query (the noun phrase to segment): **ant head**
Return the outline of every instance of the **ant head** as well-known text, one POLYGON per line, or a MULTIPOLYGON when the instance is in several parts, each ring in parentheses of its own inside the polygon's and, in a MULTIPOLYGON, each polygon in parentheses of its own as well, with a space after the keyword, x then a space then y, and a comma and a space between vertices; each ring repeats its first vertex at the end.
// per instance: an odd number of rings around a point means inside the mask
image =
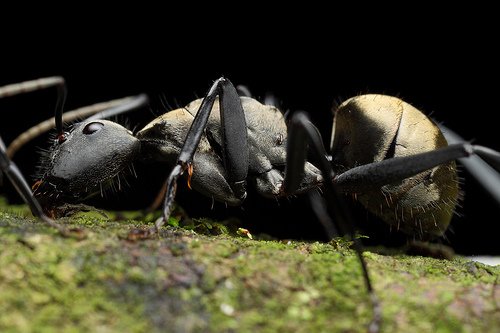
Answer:
POLYGON ((42 178, 34 185, 34 193, 42 202, 73 201, 78 201, 101 191, 105 186, 110 184, 114 178, 138 156, 140 149, 140 141, 133 136, 132 132, 118 124, 105 120, 88 120, 83 122, 75 124, 70 131, 58 135, 49 151, 41 168, 42 178))

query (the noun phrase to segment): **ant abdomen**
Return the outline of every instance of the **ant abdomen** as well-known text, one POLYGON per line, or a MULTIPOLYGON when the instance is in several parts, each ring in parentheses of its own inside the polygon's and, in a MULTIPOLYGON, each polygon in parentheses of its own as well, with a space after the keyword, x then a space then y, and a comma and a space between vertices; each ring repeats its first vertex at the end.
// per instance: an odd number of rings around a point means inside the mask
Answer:
MULTIPOLYGON (((332 135, 332 148, 333 163, 340 171, 358 166, 391 158, 407 156, 434 150, 449 145, 436 124, 416 108, 398 98, 374 94, 354 97, 342 103, 336 111, 332 135)), ((459 195, 458 181, 455 162, 453 161, 435 167, 411 177, 361 193, 356 193, 356 198, 370 211, 398 230, 410 235, 418 235, 422 238, 430 238, 441 235, 446 231, 454 211, 459 195)))

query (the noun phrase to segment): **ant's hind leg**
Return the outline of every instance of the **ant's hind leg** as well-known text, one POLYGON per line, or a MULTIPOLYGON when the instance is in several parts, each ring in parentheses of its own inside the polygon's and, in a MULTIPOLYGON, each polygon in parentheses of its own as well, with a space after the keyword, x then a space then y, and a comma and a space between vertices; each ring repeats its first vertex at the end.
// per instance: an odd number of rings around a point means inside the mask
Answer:
MULTIPOLYGON (((486 161, 480 157, 475 155, 468 158, 459 158, 458 160, 467 170, 482 186, 494 199, 494 200, 500 204, 500 176, 499 172, 492 167, 486 162, 493 162, 487 160, 487 157, 483 157, 486 161)), ((445 137, 450 144, 467 142, 464 139, 450 129, 440 124, 439 126, 445 137)))
POLYGON ((469 157, 477 156, 486 161, 496 170, 500 170, 500 153, 486 147, 464 143, 457 143, 438 149, 409 156, 392 158, 355 167, 335 177, 334 182, 341 187, 344 192, 361 192, 380 188, 381 186, 405 179, 442 164, 458 159, 469 157))

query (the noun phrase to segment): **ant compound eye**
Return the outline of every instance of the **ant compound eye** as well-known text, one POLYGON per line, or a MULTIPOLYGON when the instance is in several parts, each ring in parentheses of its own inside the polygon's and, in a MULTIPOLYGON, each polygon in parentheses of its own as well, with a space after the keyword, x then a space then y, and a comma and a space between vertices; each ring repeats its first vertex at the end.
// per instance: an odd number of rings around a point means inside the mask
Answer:
POLYGON ((92 134, 98 131, 105 125, 99 122, 91 122, 85 126, 83 130, 83 134, 88 135, 92 134))

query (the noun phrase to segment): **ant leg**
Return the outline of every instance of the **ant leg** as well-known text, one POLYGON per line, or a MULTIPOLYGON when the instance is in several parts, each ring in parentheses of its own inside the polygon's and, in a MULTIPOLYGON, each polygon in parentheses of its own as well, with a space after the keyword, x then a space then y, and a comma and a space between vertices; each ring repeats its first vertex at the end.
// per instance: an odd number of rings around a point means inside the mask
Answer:
MULTIPOLYGON (((495 200, 495 201, 500 203, 500 174, 494 170, 494 169, 478 156, 475 155, 468 158, 460 158, 459 161, 473 177, 475 177, 482 186, 495 200)), ((450 144, 467 142, 461 137, 450 129, 440 124, 439 126, 445 137, 450 144)))
POLYGON ((397 157, 356 167, 336 176, 333 181, 338 185, 346 192, 360 192, 368 190, 372 190, 393 182, 402 180, 437 166, 457 159, 476 155, 489 162, 495 169, 500 170, 500 153, 488 148, 467 143, 459 143, 435 150, 410 156, 401 157, 397 157))
MULTIPOLYGON (((327 156, 321 137, 317 128, 312 124, 304 113, 296 113, 291 118, 288 131, 287 160, 284 181, 281 189, 286 193, 293 193, 298 188, 303 177, 308 145, 317 160, 324 179, 332 179, 334 174, 327 156)), ((320 221, 334 223, 339 230, 350 237, 353 242, 353 246, 362 267, 364 280, 373 306, 373 318, 369 326, 369 332, 378 332, 380 327, 381 317, 381 310, 379 302, 374 292, 371 281, 369 277, 367 266, 362 254, 362 245, 358 238, 355 237, 354 225, 352 217, 346 206, 342 204, 343 199, 341 194, 332 182, 326 181, 323 185, 325 190, 324 194, 329 204, 335 204, 333 211, 335 219, 333 220, 329 218, 326 208, 323 203, 315 202, 314 205, 319 205, 314 210, 320 221)), ((331 236, 331 227, 325 226, 331 236)))
POLYGON ((177 164, 171 172, 167 180, 167 189, 164 203, 163 216, 156 221, 155 225, 156 231, 160 228, 169 217, 171 212, 171 208, 175 195, 177 178, 187 170, 190 174, 192 171, 192 163, 193 157, 206 127, 210 113, 217 96, 219 96, 220 102, 221 124, 223 144, 222 145, 224 165, 228 173, 228 181, 235 195, 242 199, 246 198, 246 179, 248 171, 249 157, 249 152, 247 140, 247 130, 245 116, 238 93, 232 83, 223 77, 214 82, 214 83, 203 100, 187 134, 185 141, 178 158, 177 164))
MULTIPOLYGON (((324 179, 331 179, 333 174, 329 163, 324 163, 327 155, 319 131, 309 120, 305 114, 301 113, 295 113, 291 118, 288 132, 285 174, 281 190, 284 195, 297 193, 302 190, 301 185, 305 177, 305 167, 307 159, 308 144, 311 144, 314 149, 312 150, 320 164, 320 170, 324 179)), ((312 206, 315 213, 324 228, 329 239, 338 235, 336 223, 346 223, 346 218, 340 214, 340 209, 333 209, 334 220, 340 222, 334 222, 328 214, 328 210, 322 201, 311 197, 312 206)), ((345 234, 350 233, 354 234, 354 230, 348 229, 353 226, 348 224, 339 232, 345 234)), ((329 202, 340 202, 335 198, 330 198, 329 202)), ((316 186, 311 187, 307 186, 307 192, 316 187, 316 186)), ((345 211, 345 215, 349 215, 345 211)))
POLYGON ((30 207, 32 214, 42 220, 45 224, 58 230, 61 234, 66 235, 67 233, 66 229, 55 222, 43 213, 43 211, 40 205, 33 195, 29 186, 17 166, 7 157, 5 146, 0 136, 0 169, 8 178, 16 189, 16 190, 25 202, 30 207))

